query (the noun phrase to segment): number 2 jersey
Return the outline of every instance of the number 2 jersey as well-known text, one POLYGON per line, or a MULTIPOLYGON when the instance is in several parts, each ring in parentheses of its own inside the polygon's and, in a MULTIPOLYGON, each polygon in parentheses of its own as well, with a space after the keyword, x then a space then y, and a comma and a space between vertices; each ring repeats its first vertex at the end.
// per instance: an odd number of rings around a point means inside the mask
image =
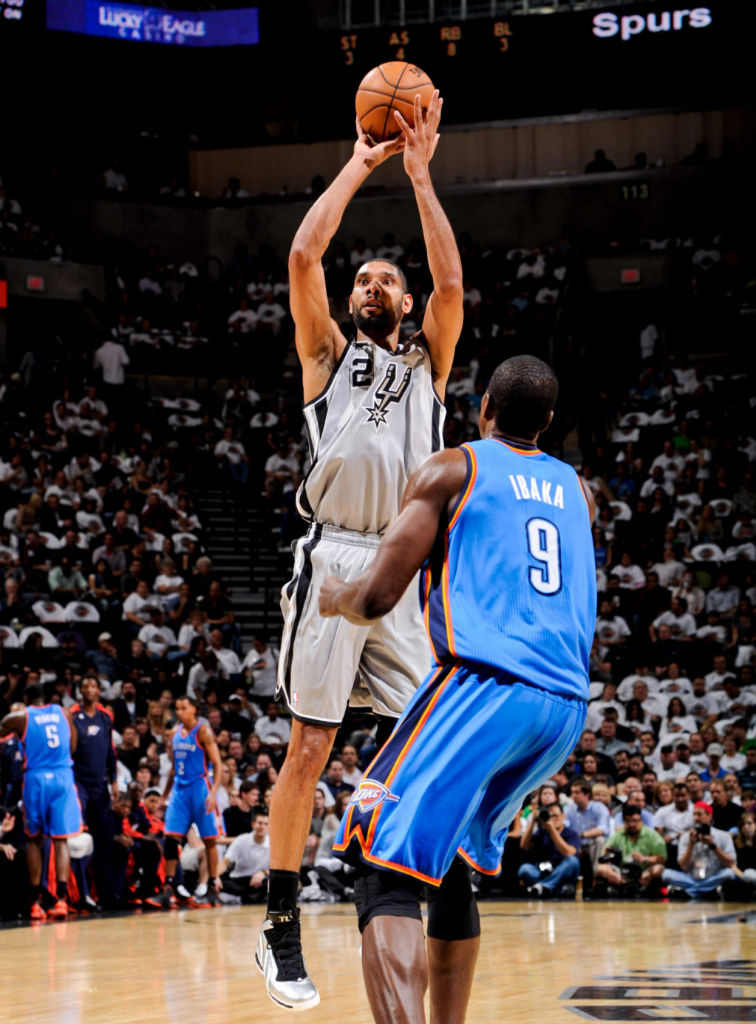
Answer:
POLYGON ((43 706, 29 706, 26 710, 27 718, 25 731, 22 740, 25 756, 25 769, 27 773, 39 771, 52 772, 72 768, 71 743, 71 734, 68 721, 60 705, 51 704, 43 706))
POLYGON ((490 665, 515 678, 557 695, 589 699, 588 667, 596 614, 595 562, 587 500, 574 469, 536 449, 519 448, 495 437, 461 446, 468 464, 466 481, 443 536, 438 541, 421 574, 421 603, 436 663, 459 661, 490 665))
POLYGON ((398 515, 407 479, 426 457, 441 448, 444 408, 433 388, 431 360, 421 333, 408 339, 393 352, 367 341, 349 341, 323 393, 303 407, 312 465, 297 495, 298 511, 306 519, 364 533, 382 534, 398 515))

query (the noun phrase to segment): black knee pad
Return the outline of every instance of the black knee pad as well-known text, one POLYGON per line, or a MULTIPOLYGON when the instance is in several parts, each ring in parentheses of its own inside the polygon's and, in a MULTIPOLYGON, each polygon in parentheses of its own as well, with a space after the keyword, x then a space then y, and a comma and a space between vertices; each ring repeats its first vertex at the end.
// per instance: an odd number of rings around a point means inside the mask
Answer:
POLYGON ((454 941, 480 936, 480 919, 477 904, 473 894, 469 867, 460 859, 456 857, 439 887, 429 886, 427 891, 428 911, 427 937, 448 941, 454 941))
POLYGON ((169 835, 165 839, 165 847, 164 851, 166 860, 178 860, 179 856, 179 844, 177 838, 169 835))
POLYGON ((397 719, 390 716, 375 714, 378 722, 375 739, 376 749, 380 750, 387 740, 393 731, 397 723, 397 719))
POLYGON ((358 924, 361 934, 373 918, 379 916, 389 916, 404 917, 422 921, 420 906, 420 894, 423 886, 418 881, 389 872, 368 870, 357 878, 354 885, 354 897, 358 915, 358 924))

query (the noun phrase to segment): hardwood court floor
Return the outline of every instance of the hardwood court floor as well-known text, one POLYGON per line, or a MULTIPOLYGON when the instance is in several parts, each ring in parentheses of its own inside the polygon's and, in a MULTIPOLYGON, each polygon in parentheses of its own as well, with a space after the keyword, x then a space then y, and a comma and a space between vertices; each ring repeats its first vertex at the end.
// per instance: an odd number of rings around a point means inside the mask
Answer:
MULTIPOLYGON (((467 1024, 569 1024, 579 1019, 616 1020, 702 1020, 756 1021, 756 911, 752 905, 725 904, 543 903, 535 902, 481 903, 483 939, 467 1024)), ((55 923, 0 931, 4 986, 0 1003, 2 1024, 129 1024, 166 1021, 174 1024, 254 1024, 281 1021, 288 1015, 269 1000, 251 958, 263 912, 257 908, 234 907, 55 923)), ((298 1019, 316 1024, 367 1024, 372 1020, 363 990, 355 914, 350 905, 303 907, 302 928, 309 970, 321 991, 321 1004, 298 1019)))

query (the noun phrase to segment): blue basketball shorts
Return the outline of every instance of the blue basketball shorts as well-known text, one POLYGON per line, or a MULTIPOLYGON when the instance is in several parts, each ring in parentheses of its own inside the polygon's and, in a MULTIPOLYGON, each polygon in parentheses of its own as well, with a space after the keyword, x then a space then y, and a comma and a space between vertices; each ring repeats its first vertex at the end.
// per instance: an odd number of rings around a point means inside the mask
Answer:
POLYGON ((64 838, 81 833, 83 826, 81 810, 72 769, 58 768, 54 771, 27 771, 24 776, 23 789, 23 802, 26 832, 31 837, 42 835, 52 838, 64 838))
POLYGON ((508 827, 527 796, 564 764, 583 730, 587 704, 582 700, 553 695, 541 689, 493 673, 486 666, 441 665, 431 673, 409 703, 388 741, 379 751, 354 792, 334 842, 333 853, 346 861, 396 871, 438 886, 457 854, 483 874, 498 875, 508 827))
POLYGON ((209 812, 205 809, 205 801, 211 788, 208 780, 204 777, 185 785, 174 784, 165 816, 165 834, 177 836, 185 836, 193 822, 197 827, 201 838, 214 838, 220 834, 218 828, 214 809, 209 812))

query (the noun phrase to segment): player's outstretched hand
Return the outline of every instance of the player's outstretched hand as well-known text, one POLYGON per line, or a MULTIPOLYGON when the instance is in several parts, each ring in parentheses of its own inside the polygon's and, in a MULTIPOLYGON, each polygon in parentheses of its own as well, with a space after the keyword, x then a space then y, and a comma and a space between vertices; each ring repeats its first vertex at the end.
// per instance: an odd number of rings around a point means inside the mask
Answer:
POLYGON ((337 597, 339 592, 344 585, 344 581, 334 576, 330 576, 324 581, 319 592, 319 608, 320 614, 324 617, 335 617, 340 614, 337 609, 337 597))
POLYGON ((356 121, 357 139, 354 149, 354 154, 362 158, 376 166, 383 162, 391 156, 402 151, 405 145, 405 139, 401 134, 395 139, 377 143, 364 131, 358 117, 356 121))
POLYGON ((440 137, 438 130, 443 102, 438 90, 434 91, 424 116, 422 109, 421 98, 419 94, 414 97, 414 127, 411 127, 401 114, 395 110, 394 117, 401 130, 404 143, 404 166, 411 180, 417 173, 425 173, 434 154, 440 137))

